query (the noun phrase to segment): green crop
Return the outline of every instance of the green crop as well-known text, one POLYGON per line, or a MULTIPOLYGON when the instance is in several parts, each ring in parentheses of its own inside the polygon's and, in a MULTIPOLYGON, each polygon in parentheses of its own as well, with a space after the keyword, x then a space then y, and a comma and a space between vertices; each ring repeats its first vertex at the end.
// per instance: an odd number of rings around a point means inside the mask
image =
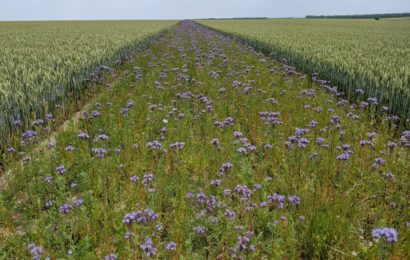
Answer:
POLYGON ((4 142, 12 130, 14 121, 21 120, 26 127, 35 119, 52 110, 54 106, 63 102, 69 93, 78 92, 84 85, 83 80, 96 66, 111 62, 128 53, 146 39, 162 30, 176 23, 176 21, 95 21, 89 22, 82 21, 78 22, 0 22, 0 112, 0 143, 4 142))
POLYGON ((307 72, 317 72, 322 79, 331 80, 332 84, 343 88, 350 98, 354 98, 357 89, 363 89, 368 97, 375 97, 381 102, 388 106, 391 112, 405 118, 410 117, 410 21, 406 20, 393 21, 355 20, 335 20, 271 19, 269 20, 224 20, 200 21, 200 23, 227 33, 238 36, 257 48, 273 54, 278 58, 286 58, 290 63, 307 72))

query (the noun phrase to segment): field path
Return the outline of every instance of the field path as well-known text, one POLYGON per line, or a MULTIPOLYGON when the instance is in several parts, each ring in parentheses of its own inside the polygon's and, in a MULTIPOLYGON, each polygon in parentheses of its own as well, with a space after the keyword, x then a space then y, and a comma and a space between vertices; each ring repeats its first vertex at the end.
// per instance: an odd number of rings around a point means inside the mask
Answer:
POLYGON ((0 257, 11 258, 44 257, 82 259, 117 259, 140 259, 144 257, 202 259, 254 258, 261 259, 306 258, 348 258, 359 255, 365 258, 406 258, 409 239, 407 223, 409 219, 409 155, 410 133, 404 132, 398 140, 390 128, 395 120, 374 115, 371 110, 343 100, 343 94, 329 87, 325 81, 314 80, 285 64, 279 63, 241 43, 190 21, 184 21, 150 44, 143 52, 131 56, 117 72, 117 80, 89 102, 80 116, 76 116, 55 133, 52 146, 40 149, 30 145, 34 138, 24 138, 23 153, 9 155, 13 159, 25 159, 23 164, 11 164, 7 187, 0 197, 0 257), (376 242, 371 234, 372 229, 391 226, 400 236, 376 242))

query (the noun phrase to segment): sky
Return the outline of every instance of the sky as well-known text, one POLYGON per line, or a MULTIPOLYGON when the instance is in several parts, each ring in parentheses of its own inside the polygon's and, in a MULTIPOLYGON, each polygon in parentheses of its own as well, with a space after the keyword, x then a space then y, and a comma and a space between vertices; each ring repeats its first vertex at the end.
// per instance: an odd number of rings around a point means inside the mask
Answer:
POLYGON ((352 14, 390 13, 403 12, 410 12, 410 0, 0 0, 0 20, 99 20, 122 19, 179 19, 235 17, 270 17, 274 18, 285 17, 303 17, 308 14, 319 15, 352 14))

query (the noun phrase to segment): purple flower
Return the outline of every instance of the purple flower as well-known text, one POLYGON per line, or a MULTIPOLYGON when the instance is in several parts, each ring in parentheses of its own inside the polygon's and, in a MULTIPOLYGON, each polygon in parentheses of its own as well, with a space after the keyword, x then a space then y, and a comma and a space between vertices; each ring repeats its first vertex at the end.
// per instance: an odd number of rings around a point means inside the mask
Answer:
POLYGON ((376 164, 384 164, 385 162, 385 160, 383 158, 379 157, 377 158, 375 158, 374 161, 376 164))
POLYGON ((214 179, 212 180, 211 180, 210 184, 212 185, 210 186, 214 186, 217 187, 221 185, 222 181, 218 179, 214 179))
POLYGON ((38 119, 34 121, 34 125, 39 126, 44 124, 44 120, 40 119, 38 119))
POLYGON ((145 187, 149 185, 148 184, 152 181, 153 181, 154 177, 153 173, 148 173, 144 175, 143 178, 142 183, 145 187))
POLYGON ((183 149, 185 145, 185 143, 183 142, 176 142, 172 144, 171 143, 170 148, 175 148, 179 150, 183 149))
POLYGON ((98 158, 100 159, 104 158, 105 154, 107 153, 105 149, 103 148, 92 148, 92 152, 97 155, 98 158))
POLYGON ((137 182, 139 179, 139 177, 134 175, 135 176, 131 176, 130 179, 132 182, 137 182))
POLYGON ((399 241, 398 240, 398 233, 396 229, 388 227, 383 227, 385 228, 377 228, 372 230, 372 236, 377 240, 382 239, 380 238, 384 236, 387 242, 391 243, 399 241))
POLYGON ((233 135, 234 135, 235 138, 239 138, 243 136, 242 132, 238 131, 234 131, 233 135))
POLYGON ((241 146, 238 150, 238 152, 244 155, 248 154, 247 153, 246 149, 242 147, 241 146))
POLYGON ((386 173, 385 175, 388 180, 392 180, 394 178, 394 174, 390 172, 386 173))
POLYGON ((224 214, 225 214, 226 217, 230 220, 234 220, 236 215, 234 211, 227 209, 226 209, 224 214))
POLYGON ((373 138, 376 137, 377 133, 375 132, 371 132, 367 133, 368 138, 371 140, 375 139, 373 138))
POLYGON ((278 204, 278 208, 281 209, 284 207, 285 197, 285 196, 280 194, 274 193, 273 195, 269 195, 267 196, 267 200, 270 204, 271 203, 277 202, 278 204))
POLYGON ((128 100, 127 103, 127 107, 130 108, 134 106, 135 105, 135 101, 131 100, 128 100))
POLYGON ((224 125, 233 125, 234 123, 234 119, 231 117, 227 117, 223 122, 224 125))
POLYGON ((170 251, 175 251, 177 246, 176 243, 171 241, 172 242, 170 242, 166 245, 166 249, 170 251))
POLYGON ((16 150, 12 147, 8 147, 6 151, 9 153, 14 153, 16 150))
POLYGON ((248 249, 248 245, 250 242, 250 238, 251 238, 253 234, 251 231, 247 231, 244 236, 238 236, 237 241, 238 239, 237 248, 241 251, 248 249))
POLYGON ((22 138, 27 140, 31 140, 35 138, 37 136, 37 132, 32 130, 28 130, 22 134, 22 138))
POLYGON ((391 155, 392 154, 394 150, 397 145, 395 142, 388 142, 388 146, 390 150, 391 155))
POLYGON ((161 143, 159 141, 155 140, 151 141, 147 143, 147 147, 148 147, 154 150, 159 150, 157 149, 161 148, 161 143))
POLYGON ((319 137, 316 139, 316 143, 319 144, 321 144, 325 142, 325 139, 321 137, 319 137))
POLYGON ((197 196, 197 202, 200 204, 204 204, 206 202, 206 198, 207 198, 206 194, 202 193, 198 193, 197 196))
POLYGON ((314 120, 312 120, 309 124, 310 127, 314 127, 318 125, 318 122, 314 120))
POLYGON ((99 112, 94 110, 94 111, 91 112, 91 116, 92 118, 96 118, 100 116, 102 114, 99 112))
POLYGON ((48 176, 44 178, 44 180, 45 182, 50 184, 51 182, 52 184, 53 177, 52 176, 48 176))
POLYGON ((186 194, 186 198, 188 199, 192 199, 194 196, 195 195, 191 192, 189 192, 186 194))
POLYGON ((88 139, 89 137, 89 135, 85 132, 80 132, 77 136, 79 137, 77 138, 84 139, 88 139))
POLYGON ((225 196, 230 196, 231 194, 231 189, 224 189, 223 193, 224 193, 225 196))
POLYGON ((143 224, 146 224, 150 222, 154 221, 158 218, 158 214, 153 211, 154 210, 148 209, 144 209, 146 210, 140 210, 132 212, 129 212, 125 214, 123 219, 123 223, 129 225, 135 222, 143 224))
POLYGON ((309 144, 309 140, 305 138, 300 138, 298 141, 298 147, 300 148, 304 148, 308 145, 306 144, 309 144))
POLYGON ((121 108, 120 112, 123 117, 127 117, 129 113, 129 109, 125 107, 121 108))
POLYGON ((373 142, 372 142, 368 140, 361 140, 360 143, 361 146, 370 145, 368 146, 373 147, 373 142))
POLYGON ((34 260, 39 260, 41 259, 44 252, 43 248, 34 244, 35 243, 31 243, 28 245, 28 249, 34 260))
POLYGON ((219 146, 220 142, 219 143, 219 139, 215 138, 211 140, 211 143, 216 146, 219 146))
POLYGON ((45 115, 45 121, 49 121, 53 120, 53 115, 50 113, 49 113, 45 115))
POLYGON ((313 153, 312 154, 309 158, 309 160, 313 160, 317 157, 318 153, 315 152, 313 153))
POLYGON ((219 168, 218 173, 226 173, 234 166, 229 162, 225 162, 227 163, 223 163, 221 167, 219 168))
POLYGON ((252 194, 252 191, 245 185, 236 185, 235 189, 236 193, 237 191, 241 196, 249 198, 252 194))
POLYGON ((288 197, 289 202, 293 205, 296 206, 300 204, 300 197, 296 195, 292 195, 288 197))
POLYGON ((350 157, 349 153, 345 152, 344 153, 339 155, 335 158, 337 158, 337 160, 342 161, 346 161, 350 159, 350 157))
POLYGON ((203 226, 197 226, 193 228, 193 231, 198 234, 205 234, 207 230, 207 228, 203 226))
POLYGON ((60 212, 66 214, 68 214, 70 212, 71 208, 72 208, 70 204, 63 204, 59 209, 60 212))
POLYGON ((64 174, 65 172, 66 171, 64 166, 62 165, 56 167, 56 172, 60 174, 64 174))
POLYGON ((110 254, 104 257, 104 260, 116 260, 117 259, 117 255, 113 253, 110 254))
POLYGON ((335 115, 333 117, 332 115, 331 123, 334 124, 340 123, 340 117, 335 115))
POLYGON ((366 100, 369 101, 372 105, 376 105, 377 107, 378 103, 378 99, 374 97, 370 97, 366 100))
POLYGON ((84 202, 83 199, 79 198, 81 199, 78 199, 74 200, 74 204, 78 207, 84 204, 82 203, 84 202))
POLYGON ((47 200, 45 203, 45 207, 48 208, 49 208, 53 205, 53 201, 51 200, 47 200))
POLYGON ((66 147, 65 146, 65 151, 73 151, 74 150, 74 146, 70 145, 66 147))
POLYGON ((309 129, 303 128, 297 128, 295 134, 297 137, 303 136, 304 135, 308 133, 309 131, 309 129))
POLYGON ((364 91, 363 90, 359 88, 360 89, 356 89, 356 94, 360 95, 364 95, 364 91))
POLYGON ((102 140, 108 140, 109 138, 109 136, 105 134, 101 134, 99 135, 95 138, 95 142, 96 142, 101 139, 102 140))
POLYGON ((272 144, 265 144, 264 147, 266 149, 272 149, 273 148, 272 144))
POLYGON ((157 252, 158 251, 155 247, 153 242, 152 242, 151 238, 147 238, 144 243, 141 244, 140 247, 142 251, 143 251, 145 255, 149 257, 153 257, 157 252))
POLYGON ((129 231, 127 231, 124 236, 124 238, 128 240, 129 239, 133 236, 133 233, 129 231))

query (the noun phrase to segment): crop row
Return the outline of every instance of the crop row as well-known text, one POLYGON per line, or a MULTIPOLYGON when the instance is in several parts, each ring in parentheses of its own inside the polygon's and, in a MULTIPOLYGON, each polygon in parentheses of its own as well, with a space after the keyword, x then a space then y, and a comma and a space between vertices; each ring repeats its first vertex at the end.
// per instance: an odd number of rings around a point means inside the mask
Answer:
POLYGON ((154 34, 159 32, 176 23, 175 21, 115 21, 105 22, 100 21, 96 22, 6 22, 0 24, 0 144, 4 142, 16 125, 23 124, 26 128, 36 119, 43 117, 46 113, 51 112, 55 105, 60 105, 65 99, 69 93, 79 92, 83 85, 84 80, 97 66, 112 62, 129 52, 154 34))
POLYGON ((359 94, 365 93, 367 97, 376 98, 378 102, 388 107, 391 113, 398 115, 406 120, 410 115, 410 44, 410 21, 330 20, 304 20, 300 19, 290 20, 273 19, 275 20, 214 20, 200 21, 200 23, 224 32, 238 36, 259 49, 272 54, 277 58, 283 59, 302 70, 313 73, 318 73, 321 78, 331 80, 332 84, 343 88, 350 98, 355 98, 359 94))

